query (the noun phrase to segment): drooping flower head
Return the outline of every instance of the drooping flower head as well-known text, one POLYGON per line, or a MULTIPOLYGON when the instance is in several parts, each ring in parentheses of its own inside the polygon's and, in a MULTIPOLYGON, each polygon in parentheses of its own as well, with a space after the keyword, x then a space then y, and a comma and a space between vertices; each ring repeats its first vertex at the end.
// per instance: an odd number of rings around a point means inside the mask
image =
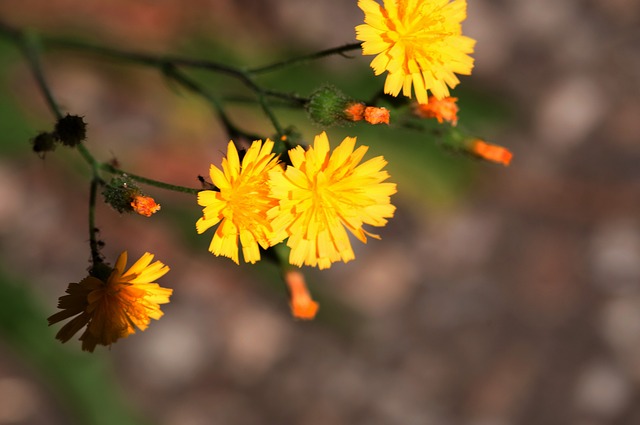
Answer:
POLYGON ((155 281, 168 272, 170 268, 159 261, 151 263, 155 256, 147 252, 125 272, 127 260, 127 251, 119 255, 114 269, 107 269, 106 277, 89 276, 77 283, 70 283, 66 291, 67 295, 60 297, 58 307, 63 310, 47 318, 50 325, 75 316, 72 320, 65 324, 55 337, 62 342, 66 342, 86 325, 86 329, 80 338, 82 342, 82 350, 92 352, 98 344, 108 346, 120 339, 135 333, 135 327, 144 331, 152 319, 159 319, 163 314, 159 305, 167 303, 173 291, 159 286, 155 281))
POLYGON ((450 122, 452 126, 456 126, 458 119, 457 114, 459 109, 456 103, 458 99, 454 97, 449 97, 439 100, 432 96, 429 96, 429 103, 425 104, 416 104, 414 108, 414 114, 423 118, 435 118, 439 123, 443 123, 445 121, 450 122))
POLYGON ((291 248, 290 263, 299 266, 304 265, 317 266, 321 269, 330 267, 333 262, 342 261, 347 262, 355 258, 346 229, 365 244, 368 236, 379 238, 363 229, 363 225, 384 226, 396 209, 390 202, 390 196, 396 192, 396 184, 383 182, 390 176, 382 169, 387 163, 381 156, 360 163, 369 147, 361 146, 354 151, 356 139, 348 136, 331 154, 327 136, 324 132, 315 137, 314 145, 305 150, 299 146, 288 151, 292 164, 283 172, 271 172, 271 194, 280 201, 278 206, 269 212, 275 234, 273 241, 277 243, 288 237, 287 245, 291 248))
POLYGON ((402 88, 403 95, 410 97, 413 86, 418 103, 428 103, 428 90, 439 100, 449 95, 448 87, 453 88, 460 82, 455 74, 469 75, 473 67, 473 59, 468 55, 473 53, 475 40, 462 35, 461 23, 466 17, 466 0, 384 0, 384 7, 373 0, 359 0, 358 5, 365 13, 365 23, 356 27, 356 38, 363 42, 363 55, 377 55, 370 64, 376 76, 388 71, 384 89, 385 93, 397 96, 402 88))
POLYGON ((229 142, 227 156, 222 163, 222 170, 212 165, 210 169, 210 176, 213 183, 220 191, 205 190, 198 193, 198 204, 204 207, 203 216, 196 223, 196 231, 200 234, 219 223, 208 250, 216 255, 230 258, 237 264, 239 263, 238 246, 238 238, 241 243, 245 262, 254 263, 260 259, 259 245, 266 249, 270 246, 272 231, 271 225, 267 217, 267 211, 277 205, 277 200, 270 197, 268 184, 269 172, 280 167, 276 155, 271 153, 274 143, 268 139, 262 144, 261 140, 254 141, 245 154, 241 162, 238 152, 233 142, 229 142))
POLYGON ((310 320, 314 319, 319 308, 319 304, 311 298, 305 280, 304 276, 299 270, 287 270, 284 274, 284 279, 289 293, 291 313, 297 319, 306 320, 310 320))

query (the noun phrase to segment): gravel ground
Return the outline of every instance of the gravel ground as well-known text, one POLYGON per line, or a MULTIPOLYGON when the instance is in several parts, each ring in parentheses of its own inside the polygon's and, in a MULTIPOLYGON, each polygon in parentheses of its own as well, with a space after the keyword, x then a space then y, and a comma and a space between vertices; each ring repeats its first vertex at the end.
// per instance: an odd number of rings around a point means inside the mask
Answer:
MULTIPOLYGON (((333 321, 295 322, 289 318, 285 298, 256 284, 256 275, 210 259, 208 254, 176 249, 185 239, 170 219, 158 218, 158 226, 140 226, 140 220, 125 220, 101 208, 101 227, 121 231, 109 233, 108 256, 135 240, 132 252, 152 246, 159 259, 172 258, 172 286, 177 292, 162 321, 110 351, 126 393, 140 410, 162 425, 232 424, 575 425, 632 425, 640 423, 640 47, 640 3, 629 0, 556 1, 478 0, 470 3, 466 32, 478 40, 474 75, 464 83, 497 94, 512 111, 512 119, 497 131, 495 141, 512 149, 516 158, 509 169, 489 166, 478 173, 471 192, 446 213, 416 214, 409 202, 400 200, 398 214, 383 232, 383 241, 358 248, 356 263, 309 275, 312 285, 337 312, 333 321)), ((52 306, 66 282, 77 279, 87 255, 83 224, 86 188, 65 188, 75 172, 63 170, 69 155, 55 153, 45 161, 0 159, 0 229, 2 262, 39 281, 43 298, 52 306)), ((220 151, 203 142, 222 134, 210 125, 206 106, 171 94, 152 94, 155 83, 141 75, 133 86, 149 95, 144 99, 115 98, 94 72, 51 63, 54 86, 65 88, 65 101, 90 115, 99 108, 101 118, 89 128, 97 140, 104 134, 133 134, 142 142, 133 147, 131 168, 190 185, 194 168, 204 169, 220 151), (194 158, 170 141, 186 133, 211 156, 194 158), (169 125, 159 119, 158 108, 166 108, 175 121, 169 125), (176 159, 160 172, 153 167, 168 154, 176 159), (189 115, 192 127, 180 128, 180 118, 189 115)), ((352 27, 362 18, 353 1, 304 2, 291 0, 195 2, 192 10, 166 0, 150 15, 129 6, 142 23, 126 33, 142 46, 157 46, 183 34, 184 21, 204 24, 206 15, 229 34, 229 42, 251 42, 246 27, 275 45, 296 37, 297 42, 318 49, 353 41, 352 27), (159 36, 154 30, 159 22, 165 30, 159 36)), ((67 424, 67 420, 38 378, 7 350, 0 352, 0 424, 67 424)), ((123 36, 118 14, 94 1, 65 15, 69 1, 31 1, 15 8, 0 3, 0 14, 13 23, 56 27, 60 21, 101 11, 103 30, 123 36)), ((15 90, 33 90, 28 76, 14 71, 15 90)), ((103 154, 130 142, 110 141, 103 154)), ((47 117, 42 105, 35 105, 34 117, 47 117)))

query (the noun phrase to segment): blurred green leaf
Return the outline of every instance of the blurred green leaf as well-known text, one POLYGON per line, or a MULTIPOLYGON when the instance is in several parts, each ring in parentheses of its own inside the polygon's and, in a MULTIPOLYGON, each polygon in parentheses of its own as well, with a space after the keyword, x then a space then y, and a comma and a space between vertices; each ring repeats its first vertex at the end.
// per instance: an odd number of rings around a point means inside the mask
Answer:
POLYGON ((0 267, 0 299, 4 300, 3 306, 0 310, 0 334, 22 359, 39 370, 44 377, 48 379, 53 392, 78 425, 137 425, 145 423, 136 418, 126 403, 114 379, 110 364, 99 353, 91 354, 80 351, 80 344, 74 340, 66 347, 54 338, 55 331, 47 326, 47 314, 25 282, 13 278, 0 267))
POLYGON ((0 121, 0 153, 8 155, 26 154, 30 153, 29 140, 37 134, 24 115, 18 106, 10 88, 9 75, 13 67, 5 65, 16 63, 22 59, 19 53, 14 46, 8 43, 4 39, 0 39, 0 63, 4 64, 0 69, 0 106, 0 115, 2 118, 0 121))

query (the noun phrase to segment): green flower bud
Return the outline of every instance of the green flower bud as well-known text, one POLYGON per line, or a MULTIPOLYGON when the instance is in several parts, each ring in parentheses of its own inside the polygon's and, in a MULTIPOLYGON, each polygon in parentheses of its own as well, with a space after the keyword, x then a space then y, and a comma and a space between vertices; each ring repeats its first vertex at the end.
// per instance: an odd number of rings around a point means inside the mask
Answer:
POLYGON ((323 86, 315 91, 311 96, 307 106, 307 110, 310 117, 314 122, 326 127, 346 122, 345 110, 348 106, 356 101, 350 98, 333 86, 323 86))
POLYGON ((133 211, 132 202, 136 196, 142 196, 142 192, 138 186, 127 175, 121 175, 123 176, 114 177, 104 188, 102 192, 106 203, 110 205, 116 210, 121 213, 133 211))

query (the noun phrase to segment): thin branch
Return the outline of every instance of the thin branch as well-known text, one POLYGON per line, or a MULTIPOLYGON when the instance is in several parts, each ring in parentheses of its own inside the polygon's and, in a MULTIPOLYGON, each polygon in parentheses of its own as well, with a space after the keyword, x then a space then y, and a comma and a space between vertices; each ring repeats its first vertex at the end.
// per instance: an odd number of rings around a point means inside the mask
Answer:
POLYGON ((30 66, 38 85, 44 96, 48 106, 58 120, 63 118, 63 115, 59 106, 55 100, 51 91, 45 79, 40 62, 38 52, 37 41, 34 35, 27 35, 23 33, 16 33, 15 38, 18 42, 21 49, 30 66))
POLYGON ((255 140, 254 135, 251 135, 235 126, 224 110, 222 103, 217 97, 206 90, 195 81, 172 65, 168 65, 163 68, 164 75, 196 94, 202 97, 206 100, 213 106, 229 137, 232 139, 239 137, 245 137, 249 139, 255 140))
POLYGON ((354 43, 324 50, 310 54, 292 58, 274 63, 259 67, 250 69, 245 72, 251 75, 255 75, 274 71, 296 64, 307 62, 318 59, 337 54, 345 56, 343 53, 361 48, 361 43, 354 43))
POLYGON ((89 239, 92 262, 94 266, 103 261, 100 255, 98 243, 96 235, 97 230, 95 224, 95 211, 97 192, 97 187, 99 183, 99 180, 95 175, 91 182, 90 190, 88 219, 89 229, 89 239))
POLYGON ((117 168, 110 164, 106 163, 99 164, 99 168, 110 173, 115 174, 125 175, 138 182, 163 189, 183 193, 196 194, 202 190, 202 189, 191 188, 183 186, 171 184, 148 178, 134 174, 128 172, 117 168))

